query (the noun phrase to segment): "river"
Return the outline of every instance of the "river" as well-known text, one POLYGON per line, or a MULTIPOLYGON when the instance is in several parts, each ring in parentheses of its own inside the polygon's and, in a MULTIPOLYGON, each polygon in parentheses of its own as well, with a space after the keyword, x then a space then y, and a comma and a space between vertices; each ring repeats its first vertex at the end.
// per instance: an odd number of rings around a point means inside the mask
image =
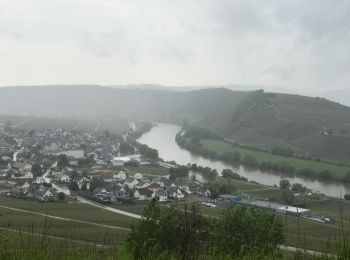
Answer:
POLYGON ((160 158, 164 159, 166 161, 176 161, 176 163, 183 165, 196 163, 198 165, 215 169, 220 172, 224 169, 231 169, 241 175, 249 179, 265 185, 271 185, 275 184, 279 185, 280 179, 287 179, 292 183, 299 183, 316 192, 317 191, 326 194, 327 196, 338 197, 346 193, 350 193, 350 186, 346 186, 340 183, 322 182, 315 180, 311 180, 298 177, 286 177, 276 173, 266 172, 258 170, 247 169, 246 167, 241 166, 235 167, 220 161, 207 159, 201 156, 195 155, 179 147, 176 142, 175 139, 176 134, 180 131, 180 127, 176 125, 157 123, 158 124, 148 132, 141 136, 137 141, 141 143, 158 150, 160 158))

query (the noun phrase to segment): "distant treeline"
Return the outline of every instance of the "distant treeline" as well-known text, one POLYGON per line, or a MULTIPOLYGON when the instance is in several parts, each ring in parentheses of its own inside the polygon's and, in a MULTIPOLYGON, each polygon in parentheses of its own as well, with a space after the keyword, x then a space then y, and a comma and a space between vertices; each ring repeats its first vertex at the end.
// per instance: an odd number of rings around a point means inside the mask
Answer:
MULTIPOLYGON (((176 141, 179 146, 201 156, 215 160, 219 160, 236 165, 240 164, 246 166, 257 168, 261 170, 268 170, 285 174, 286 175, 292 176, 296 175, 311 179, 318 179, 330 181, 337 181, 350 183, 350 172, 341 176, 333 174, 330 171, 326 170, 317 171, 309 168, 297 169, 292 165, 286 162, 261 161, 252 155, 248 155, 242 156, 239 151, 218 153, 207 149, 201 144, 200 139, 216 139, 223 140, 206 130, 191 127, 186 130, 185 134, 179 132, 176 136, 176 141), (198 136, 195 134, 198 133, 198 136)), ((276 154, 288 157, 294 153, 288 149, 275 147, 271 152, 271 154, 276 154)))

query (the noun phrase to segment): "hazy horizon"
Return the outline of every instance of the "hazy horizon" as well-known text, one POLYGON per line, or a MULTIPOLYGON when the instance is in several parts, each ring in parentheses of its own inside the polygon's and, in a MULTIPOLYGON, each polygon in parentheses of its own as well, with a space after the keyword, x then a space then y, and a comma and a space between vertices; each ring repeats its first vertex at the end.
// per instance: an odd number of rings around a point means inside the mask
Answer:
POLYGON ((149 84, 160 84, 166 86, 206 86, 239 85, 242 90, 252 90, 252 86, 257 86, 269 91, 322 97, 350 105, 350 11, 350 1, 335 1, 330 0, 310 1, 233 1, 195 0, 165 1, 156 0, 148 2, 108 0, 79 1, 5 0, 0 2, 0 68, 2 72, 0 79, 0 86, 83 84, 112 85, 123 85, 132 83, 149 84))

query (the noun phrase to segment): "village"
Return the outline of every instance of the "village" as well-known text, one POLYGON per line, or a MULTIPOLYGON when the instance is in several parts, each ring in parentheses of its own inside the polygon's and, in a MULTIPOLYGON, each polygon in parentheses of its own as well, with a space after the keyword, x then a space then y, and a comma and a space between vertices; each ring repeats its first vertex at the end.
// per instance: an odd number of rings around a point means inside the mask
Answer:
MULTIPOLYGON (((145 175, 137 170, 143 167, 150 168, 155 165, 166 172, 171 165, 164 163, 160 167, 158 161, 153 158, 148 158, 141 154, 138 149, 124 138, 107 133, 89 133, 61 130, 31 131, 22 131, 14 133, 2 140, 0 149, 1 155, 0 183, 4 194, 19 199, 29 199, 47 202, 63 198, 67 194, 78 194, 100 203, 129 204, 145 203, 153 198, 157 198, 161 202, 181 200, 186 196, 195 194, 199 196, 208 197, 211 192, 199 183, 193 182, 188 185, 180 185, 173 180, 169 180, 169 175, 145 175)), ((147 154, 147 148, 141 147, 141 151, 147 154)))

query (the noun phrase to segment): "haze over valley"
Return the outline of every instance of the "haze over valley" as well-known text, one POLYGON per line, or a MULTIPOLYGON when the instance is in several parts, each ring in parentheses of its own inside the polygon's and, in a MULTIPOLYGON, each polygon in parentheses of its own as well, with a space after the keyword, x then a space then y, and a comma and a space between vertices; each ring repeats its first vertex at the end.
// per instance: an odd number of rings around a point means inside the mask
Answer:
POLYGON ((0 0, 0 259, 117 259, 128 260, 173 259, 189 260, 238 259, 350 259, 350 0, 267 1, 251 0, 156 0, 146 1, 124 0, 0 0))

